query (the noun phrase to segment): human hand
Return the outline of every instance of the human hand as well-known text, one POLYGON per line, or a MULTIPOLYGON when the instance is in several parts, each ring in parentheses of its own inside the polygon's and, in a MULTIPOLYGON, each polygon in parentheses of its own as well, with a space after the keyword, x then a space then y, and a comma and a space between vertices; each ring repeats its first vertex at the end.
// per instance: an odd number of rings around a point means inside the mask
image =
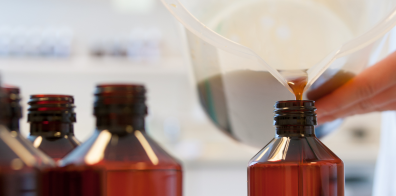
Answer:
POLYGON ((394 52, 381 61, 368 68, 345 84, 328 95, 325 96, 316 101, 317 114, 317 118, 319 125, 336 119, 354 115, 368 113, 378 111, 396 110, 396 52, 394 52))

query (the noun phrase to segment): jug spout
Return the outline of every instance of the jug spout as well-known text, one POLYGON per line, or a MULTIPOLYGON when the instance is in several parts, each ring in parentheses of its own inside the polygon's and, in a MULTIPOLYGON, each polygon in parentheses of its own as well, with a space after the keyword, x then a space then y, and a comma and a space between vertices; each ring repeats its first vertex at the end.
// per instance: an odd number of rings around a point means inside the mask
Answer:
POLYGON ((291 91, 295 96, 296 100, 302 100, 303 98, 303 94, 308 81, 308 74, 306 69, 301 69, 303 70, 281 70, 279 71, 280 73, 287 82, 288 86, 290 87, 291 91))

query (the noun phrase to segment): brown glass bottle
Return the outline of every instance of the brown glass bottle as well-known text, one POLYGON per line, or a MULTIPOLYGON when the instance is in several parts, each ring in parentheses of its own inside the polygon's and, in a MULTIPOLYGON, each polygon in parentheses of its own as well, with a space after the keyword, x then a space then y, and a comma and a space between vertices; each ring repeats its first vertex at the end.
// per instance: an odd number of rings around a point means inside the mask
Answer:
POLYGON ((68 168, 77 167, 83 167, 90 168, 96 171, 103 169, 106 177, 104 181, 103 191, 109 196, 182 196, 182 169, 180 164, 160 147, 157 143, 148 136, 145 130, 145 117, 147 113, 145 90, 144 86, 131 84, 113 84, 111 85, 98 85, 95 93, 94 114, 96 117, 96 130, 93 135, 83 144, 62 160, 60 163, 68 168))
POLYGON ((76 122, 76 115, 74 112, 74 97, 67 95, 44 95, 32 95, 28 103, 29 104, 28 113, 28 121, 30 124, 30 134, 28 138, 33 144, 33 146, 41 150, 56 161, 58 161, 69 153, 81 143, 74 137, 73 123, 76 122))
POLYGON ((42 195, 43 186, 42 181, 42 172, 47 169, 55 165, 53 161, 47 156, 32 146, 33 145, 20 134, 19 125, 19 121, 22 115, 21 107, 20 105, 19 88, 10 86, 8 86, 0 89, 0 138, 0 195, 9 196, 35 196, 42 195))
POLYGON ((276 103, 274 122, 276 129, 275 138, 250 160, 248 167, 248 196, 254 196, 344 196, 344 166, 342 161, 315 136, 316 115, 315 112, 314 101, 292 101, 280 101, 276 103))

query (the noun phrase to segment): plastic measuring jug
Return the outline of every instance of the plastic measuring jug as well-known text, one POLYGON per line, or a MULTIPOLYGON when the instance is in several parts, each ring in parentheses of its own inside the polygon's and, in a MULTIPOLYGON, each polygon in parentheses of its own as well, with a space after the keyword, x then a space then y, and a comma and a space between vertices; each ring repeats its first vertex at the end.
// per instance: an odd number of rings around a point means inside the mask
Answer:
MULTIPOLYGON (((292 91, 288 83, 302 78, 306 80, 304 99, 317 99, 331 92, 388 52, 387 44, 390 37, 387 33, 396 25, 396 1, 386 0, 179 0, 161 0, 167 8, 184 26, 186 31, 187 46, 202 106, 216 126, 238 141, 253 146, 262 147, 265 138, 272 139, 273 133, 265 129, 272 125, 272 109, 275 101, 293 99, 292 91)), ((319 137, 335 127, 340 122, 337 120, 316 129, 319 137)))

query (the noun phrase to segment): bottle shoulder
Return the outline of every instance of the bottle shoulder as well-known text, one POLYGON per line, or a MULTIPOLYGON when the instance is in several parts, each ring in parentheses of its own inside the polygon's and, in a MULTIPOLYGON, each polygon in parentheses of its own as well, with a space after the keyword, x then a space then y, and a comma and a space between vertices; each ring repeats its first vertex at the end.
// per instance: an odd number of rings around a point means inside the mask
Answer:
POLYGON ((342 160, 321 142, 318 138, 314 137, 276 137, 255 155, 249 162, 249 167, 258 164, 309 164, 313 163, 330 164, 343 164, 342 160))
POLYGON ((49 157, 36 148, 25 138, 18 132, 14 131, 9 131, 1 125, 0 128, 0 144, 1 148, 0 153, 2 155, 0 158, 0 167, 6 166, 8 167, 13 165, 9 163, 16 163, 20 162, 20 165, 26 167, 32 167, 40 169, 56 166, 55 165, 54 161, 49 157))
POLYGON ((62 137, 46 137, 34 135, 30 135, 26 138, 33 143, 37 142, 37 146, 40 143, 52 144, 61 145, 66 145, 75 147, 80 145, 81 144, 73 134, 69 134, 71 135, 66 135, 62 137))
POLYGON ((121 136, 113 134, 107 131, 96 131, 89 139, 76 149, 62 161, 62 165, 74 164, 85 165, 92 165, 97 164, 104 165, 108 168, 125 168, 130 169, 135 167, 138 168, 144 168, 163 167, 169 169, 176 169, 181 168, 179 162, 167 153, 153 140, 144 132, 132 133, 121 136))
POLYGON ((70 135, 66 135, 63 137, 51 137, 33 136, 29 136, 29 139, 35 148, 39 149, 46 154, 56 161, 60 160, 78 146, 80 145, 79 141, 72 134, 70 135))

